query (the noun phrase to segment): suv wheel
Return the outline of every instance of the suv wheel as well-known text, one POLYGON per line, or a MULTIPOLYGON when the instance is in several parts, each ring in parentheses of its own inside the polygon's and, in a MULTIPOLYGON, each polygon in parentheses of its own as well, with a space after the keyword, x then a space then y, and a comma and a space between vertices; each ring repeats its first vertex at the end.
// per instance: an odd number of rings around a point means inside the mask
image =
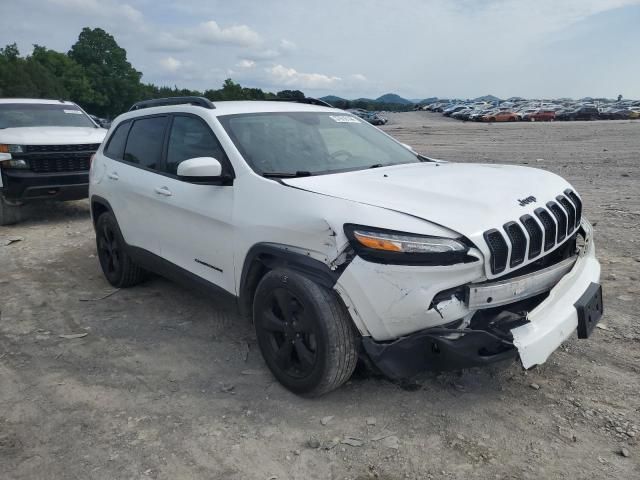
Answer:
POLYGON ((10 203, 0 194, 0 226, 9 225, 17 223, 22 220, 22 203, 10 203))
POLYGON ((125 243, 115 218, 112 213, 106 212, 99 216, 96 225, 96 239, 98 255, 101 267, 106 278, 115 288, 126 288, 140 283, 144 278, 145 271, 136 264, 127 253, 125 247, 125 243))
POLYGON ((266 363, 274 375, 283 386, 295 393, 311 397, 321 395, 338 387, 348 380, 354 371, 358 357, 356 335, 347 312, 335 293, 291 270, 277 269, 266 274, 259 283, 254 297, 253 316, 259 346, 266 363))

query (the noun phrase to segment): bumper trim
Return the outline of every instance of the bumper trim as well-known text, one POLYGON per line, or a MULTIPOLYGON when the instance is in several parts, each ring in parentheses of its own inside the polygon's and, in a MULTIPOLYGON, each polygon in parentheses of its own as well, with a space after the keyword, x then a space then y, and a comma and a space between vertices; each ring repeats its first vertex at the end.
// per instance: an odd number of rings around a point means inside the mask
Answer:
POLYGON ((579 256, 575 255, 547 268, 511 279, 475 286, 467 285, 467 302, 469 310, 492 308, 513 303, 517 301, 532 297, 549 290, 561 280, 573 267, 579 256))
POLYGON ((515 359, 517 352, 512 343, 484 330, 460 330, 435 327, 418 332, 391 342, 376 342, 370 337, 362 337, 362 343, 365 351, 371 361, 386 377, 396 380, 408 379, 425 370, 440 371, 457 370, 515 359))

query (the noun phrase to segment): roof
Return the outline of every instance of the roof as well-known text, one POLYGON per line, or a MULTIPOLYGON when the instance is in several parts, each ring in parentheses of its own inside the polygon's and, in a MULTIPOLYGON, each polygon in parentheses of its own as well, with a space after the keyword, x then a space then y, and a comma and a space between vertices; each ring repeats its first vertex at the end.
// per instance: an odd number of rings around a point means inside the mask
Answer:
POLYGON ((337 112, 346 113, 339 109, 294 102, 278 101, 214 101, 215 109, 209 109, 197 106, 187 104, 153 107, 136 110, 125 113, 113 121, 141 116, 161 113, 180 112, 188 112, 203 115, 218 116, 234 114, 253 113, 282 112, 337 112))
POLYGON ((0 104, 7 104, 9 103, 13 104, 17 103, 32 104, 54 104, 75 105, 75 103, 68 101, 59 100, 51 99, 41 99, 19 98, 0 98, 0 104))

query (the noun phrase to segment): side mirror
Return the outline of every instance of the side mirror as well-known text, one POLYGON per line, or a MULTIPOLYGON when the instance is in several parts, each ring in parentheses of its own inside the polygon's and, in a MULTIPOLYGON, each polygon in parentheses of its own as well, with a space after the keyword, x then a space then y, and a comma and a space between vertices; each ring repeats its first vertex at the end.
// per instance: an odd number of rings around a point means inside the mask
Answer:
POLYGON ((198 157, 183 161, 178 166, 177 171, 177 175, 181 177, 189 177, 195 180, 199 178, 205 179, 215 177, 220 177, 222 173, 222 167, 219 161, 211 157, 198 157))
POLYGON ((213 157, 198 157, 186 160, 178 164, 177 173, 181 180, 197 184, 208 185, 219 185, 228 186, 233 184, 233 175, 223 175, 221 163, 213 157))

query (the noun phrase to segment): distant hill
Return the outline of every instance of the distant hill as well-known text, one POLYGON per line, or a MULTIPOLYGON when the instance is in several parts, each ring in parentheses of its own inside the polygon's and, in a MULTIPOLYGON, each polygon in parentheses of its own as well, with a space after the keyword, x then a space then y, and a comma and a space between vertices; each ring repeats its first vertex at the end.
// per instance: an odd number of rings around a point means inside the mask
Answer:
POLYGON ((501 99, 495 96, 491 95, 486 95, 474 99, 474 101, 482 101, 493 102, 500 101, 501 99))
POLYGON ((399 96, 399 95, 392 93, 388 93, 379 97, 375 100, 376 102, 385 103, 397 104, 410 105, 414 103, 412 101, 399 96))
POLYGON ((321 100, 333 105, 333 104, 341 102, 346 102, 347 100, 343 98, 333 95, 329 95, 319 98, 319 100, 321 100))

